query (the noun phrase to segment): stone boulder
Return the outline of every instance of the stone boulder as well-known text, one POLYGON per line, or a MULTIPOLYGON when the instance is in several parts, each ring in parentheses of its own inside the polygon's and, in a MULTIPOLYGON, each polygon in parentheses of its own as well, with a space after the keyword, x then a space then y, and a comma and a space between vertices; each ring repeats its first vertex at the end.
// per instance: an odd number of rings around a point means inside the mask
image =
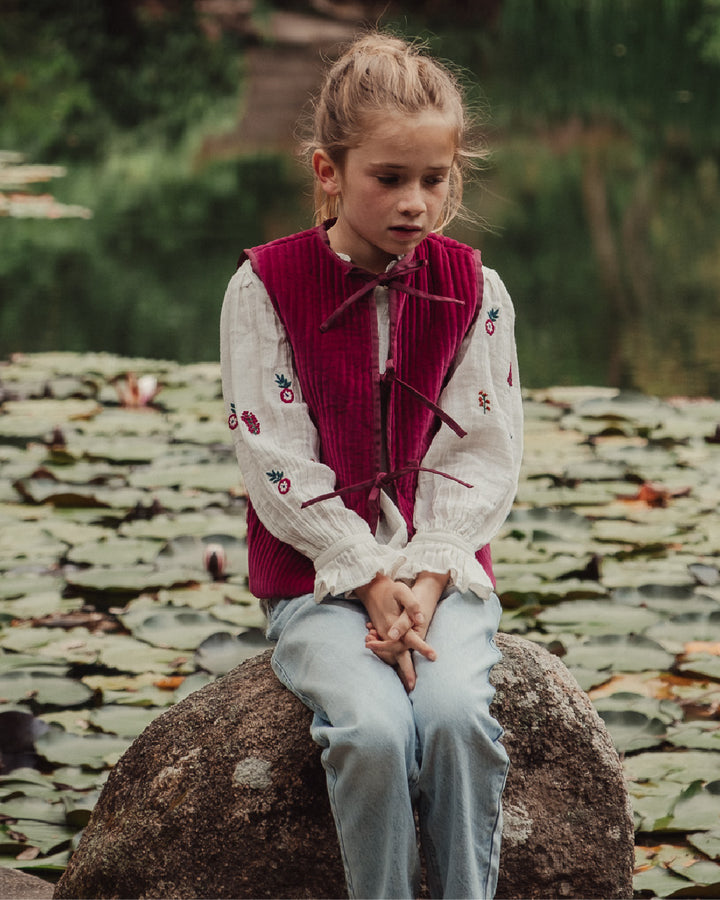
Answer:
MULTIPOLYGON (((274 678, 266 651, 192 695, 157 718, 131 746, 111 773, 81 842, 55 892, 56 898, 314 898, 347 896, 318 748, 309 738, 310 712, 274 678)), ((492 673, 497 689, 494 712, 506 731, 504 742, 512 762, 504 799, 505 821, 498 898, 632 898, 633 825, 621 764, 601 720, 562 662, 542 648, 519 637, 500 634, 497 641, 505 657, 492 673)))

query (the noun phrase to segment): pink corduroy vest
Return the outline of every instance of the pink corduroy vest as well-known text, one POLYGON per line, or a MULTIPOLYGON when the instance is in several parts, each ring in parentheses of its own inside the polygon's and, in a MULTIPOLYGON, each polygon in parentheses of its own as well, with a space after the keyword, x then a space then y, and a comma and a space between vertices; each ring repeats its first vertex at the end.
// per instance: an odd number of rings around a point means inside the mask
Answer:
MULTIPOLYGON (((378 499, 381 488, 391 491, 412 535, 414 501, 421 462, 438 428, 451 427, 461 436, 465 432, 435 404, 450 376, 460 346, 481 307, 483 278, 479 252, 448 238, 432 234, 388 273, 379 277, 340 259, 330 248, 327 232, 330 223, 246 251, 240 260, 248 259, 265 286, 292 348, 296 378, 320 439, 320 460, 336 473, 336 493, 375 530, 379 511, 378 499), (374 288, 384 284, 388 289, 390 316, 390 349, 385 374, 378 372, 378 330, 374 288)), ((315 575, 312 561, 265 529, 250 501, 247 518, 249 585, 256 597, 267 599, 298 596, 313 591, 315 575)), ((274 378, 285 402, 294 402, 294 393, 285 373, 277 372, 274 378)), ((476 557, 494 582, 489 548, 480 548, 476 557)), ((277 486, 292 499, 286 482, 277 486)), ((283 470, 283 459, 278 459, 277 470, 283 470)), ((332 494, 309 501, 321 502, 332 494)))

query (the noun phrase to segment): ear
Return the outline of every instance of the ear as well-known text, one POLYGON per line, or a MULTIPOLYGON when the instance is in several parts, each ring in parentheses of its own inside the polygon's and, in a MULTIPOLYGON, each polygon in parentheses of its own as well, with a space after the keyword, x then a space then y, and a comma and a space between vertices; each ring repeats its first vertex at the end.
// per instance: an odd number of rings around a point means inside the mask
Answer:
POLYGON ((324 150, 316 150, 313 154, 312 163, 315 174, 323 191, 330 196, 338 196, 341 191, 341 181, 339 168, 324 150))

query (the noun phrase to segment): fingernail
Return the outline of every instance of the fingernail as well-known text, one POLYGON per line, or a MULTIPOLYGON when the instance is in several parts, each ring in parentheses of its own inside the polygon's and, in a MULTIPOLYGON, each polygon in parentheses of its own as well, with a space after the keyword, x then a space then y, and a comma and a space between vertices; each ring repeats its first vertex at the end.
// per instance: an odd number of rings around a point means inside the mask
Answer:
POLYGON ((399 631, 394 628, 389 631, 389 635, 388 635, 391 640, 398 640, 400 635, 399 636, 399 631))
POLYGON ((424 624, 425 618, 423 614, 421 613, 417 613, 415 617, 415 619, 416 623, 421 625, 424 624))

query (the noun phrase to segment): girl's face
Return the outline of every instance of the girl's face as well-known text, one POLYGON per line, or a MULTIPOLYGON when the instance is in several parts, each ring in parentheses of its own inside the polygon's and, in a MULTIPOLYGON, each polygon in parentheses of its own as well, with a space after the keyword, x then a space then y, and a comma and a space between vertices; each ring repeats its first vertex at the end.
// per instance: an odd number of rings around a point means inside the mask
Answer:
POLYGON ((338 220, 329 232, 330 244, 334 251, 349 255, 355 264, 376 273, 384 271, 390 261, 413 250, 439 222, 448 191, 448 180, 456 149, 455 131, 449 118, 435 110, 427 110, 417 114, 383 113, 368 118, 364 135, 359 145, 348 150, 341 165, 336 165, 324 151, 315 151, 312 164, 324 191, 340 198, 338 220))

